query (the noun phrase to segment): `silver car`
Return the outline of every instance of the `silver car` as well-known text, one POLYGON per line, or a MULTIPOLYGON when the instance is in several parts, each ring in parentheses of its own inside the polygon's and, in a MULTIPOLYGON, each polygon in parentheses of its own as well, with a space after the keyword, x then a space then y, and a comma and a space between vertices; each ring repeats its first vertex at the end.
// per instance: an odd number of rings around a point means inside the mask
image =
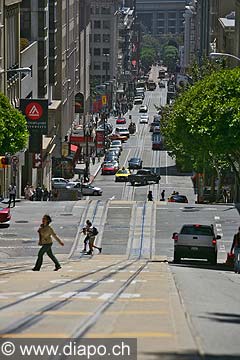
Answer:
POLYGON ((52 178, 51 181, 52 184, 52 188, 57 189, 61 189, 66 188, 67 184, 68 186, 69 181, 67 179, 61 178, 52 178))
POLYGON ((79 182, 68 182, 70 183, 66 186, 66 190, 67 189, 75 191, 77 190, 80 194, 87 196, 92 195, 96 196, 97 195, 102 195, 102 189, 98 187, 96 187, 90 184, 82 184, 79 182))

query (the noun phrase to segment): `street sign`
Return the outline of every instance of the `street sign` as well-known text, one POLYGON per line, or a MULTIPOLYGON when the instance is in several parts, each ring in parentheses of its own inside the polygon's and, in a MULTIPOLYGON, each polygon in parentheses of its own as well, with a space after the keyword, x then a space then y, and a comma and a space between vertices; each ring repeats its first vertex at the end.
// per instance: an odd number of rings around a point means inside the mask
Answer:
POLYGON ((34 153, 33 156, 33 168, 42 168, 42 157, 41 153, 34 153))
POLYGON ((18 165, 19 161, 18 157, 16 156, 12 156, 11 159, 11 163, 14 165, 18 165))

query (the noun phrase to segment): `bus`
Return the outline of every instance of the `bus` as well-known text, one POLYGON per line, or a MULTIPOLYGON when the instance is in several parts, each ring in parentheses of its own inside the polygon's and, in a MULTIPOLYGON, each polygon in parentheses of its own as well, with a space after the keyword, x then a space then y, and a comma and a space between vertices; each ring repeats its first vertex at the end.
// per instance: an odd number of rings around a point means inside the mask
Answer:
POLYGON ((152 150, 163 150, 163 138, 161 134, 159 133, 161 132, 154 132, 152 135, 152 150))

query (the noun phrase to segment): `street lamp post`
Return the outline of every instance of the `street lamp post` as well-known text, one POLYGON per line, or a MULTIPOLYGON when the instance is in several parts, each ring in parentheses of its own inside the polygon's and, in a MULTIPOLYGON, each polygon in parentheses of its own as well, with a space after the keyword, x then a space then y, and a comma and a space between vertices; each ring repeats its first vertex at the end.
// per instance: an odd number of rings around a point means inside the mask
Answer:
POLYGON ((211 52, 209 55, 209 57, 229 57, 234 59, 240 62, 240 58, 232 54, 226 53, 215 52, 211 52))

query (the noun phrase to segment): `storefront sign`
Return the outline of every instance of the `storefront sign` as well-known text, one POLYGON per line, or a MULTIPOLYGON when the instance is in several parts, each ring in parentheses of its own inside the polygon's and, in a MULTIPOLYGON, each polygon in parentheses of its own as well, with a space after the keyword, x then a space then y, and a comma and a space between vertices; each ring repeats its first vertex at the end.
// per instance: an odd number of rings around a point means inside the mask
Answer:
POLYGON ((25 116, 27 120, 27 124, 29 132, 36 131, 39 133, 37 134, 42 134, 47 135, 48 131, 48 100, 38 99, 20 99, 20 109, 25 116))

